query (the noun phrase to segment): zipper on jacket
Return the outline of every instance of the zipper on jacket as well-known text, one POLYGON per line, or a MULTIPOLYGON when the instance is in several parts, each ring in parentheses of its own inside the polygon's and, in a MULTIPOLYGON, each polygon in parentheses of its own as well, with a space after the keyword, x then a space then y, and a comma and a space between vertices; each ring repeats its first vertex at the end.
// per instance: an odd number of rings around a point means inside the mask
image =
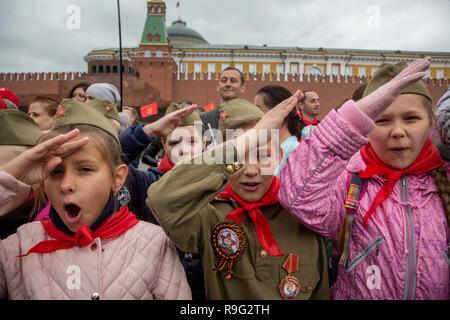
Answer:
POLYGON ((376 249, 376 254, 378 254, 379 246, 386 240, 381 236, 379 236, 366 247, 363 252, 362 252, 355 256, 349 264, 346 270, 347 273, 351 271, 352 270, 364 260, 370 253, 371 252, 376 249))
MULTIPOLYGON (((414 233, 414 225, 413 223, 411 209, 409 205, 407 205, 404 210, 404 216, 406 227, 406 233, 408 249, 408 253, 406 256, 406 282, 405 286, 403 300, 414 300, 416 281, 416 255, 414 233)), ((400 186, 400 194, 402 202, 409 202, 409 194, 406 176, 402 176, 400 186)))

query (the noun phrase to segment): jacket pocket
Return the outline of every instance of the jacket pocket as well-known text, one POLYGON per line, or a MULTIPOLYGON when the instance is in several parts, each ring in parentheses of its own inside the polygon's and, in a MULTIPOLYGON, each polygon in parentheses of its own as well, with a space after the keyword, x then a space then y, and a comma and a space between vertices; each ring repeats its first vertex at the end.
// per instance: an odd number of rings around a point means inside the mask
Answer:
POLYGON ((347 266, 346 272, 348 273, 351 271, 363 261, 372 251, 376 249, 384 242, 385 242, 384 237, 380 236, 377 238, 368 245, 363 251, 358 254, 351 260, 347 266))

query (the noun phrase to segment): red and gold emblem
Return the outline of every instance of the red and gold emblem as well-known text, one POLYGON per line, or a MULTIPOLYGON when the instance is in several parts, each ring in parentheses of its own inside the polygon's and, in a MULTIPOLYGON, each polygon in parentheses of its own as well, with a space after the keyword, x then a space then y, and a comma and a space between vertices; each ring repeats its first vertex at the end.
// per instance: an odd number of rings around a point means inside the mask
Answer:
POLYGON ((296 278, 290 274, 298 271, 298 255, 293 254, 289 254, 285 262, 282 266, 288 273, 286 277, 282 280, 279 286, 280 293, 283 298, 287 300, 295 299, 300 289, 300 284, 297 278, 296 278))
POLYGON ((280 291, 281 294, 284 299, 289 300, 295 299, 295 298, 298 294, 300 287, 299 281, 295 278, 295 277, 287 275, 281 282, 279 287, 280 291))
POLYGON ((219 262, 214 270, 214 274, 219 271, 226 270, 225 278, 230 279, 233 273, 232 269, 234 262, 240 258, 247 248, 247 242, 246 237, 241 225, 233 221, 222 221, 215 225, 212 231, 211 240, 215 255, 219 258, 219 262))

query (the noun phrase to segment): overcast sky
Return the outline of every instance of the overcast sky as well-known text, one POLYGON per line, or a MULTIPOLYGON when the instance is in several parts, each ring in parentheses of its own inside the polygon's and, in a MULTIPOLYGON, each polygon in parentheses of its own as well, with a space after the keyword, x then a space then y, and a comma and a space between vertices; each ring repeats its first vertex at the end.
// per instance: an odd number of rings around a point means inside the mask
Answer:
MULTIPOLYGON (((298 47, 397 50, 450 52, 450 0, 282 0, 278 1, 260 0, 180 0, 180 16, 190 27, 199 32, 210 44, 242 44, 298 47)), ((119 47, 117 8, 117 0, 0 0, 0 72, 87 71, 87 65, 83 58, 93 48, 119 47)), ((137 47, 141 37, 146 15, 146 0, 121 0, 122 34, 123 47, 137 47)), ((170 25, 178 16, 177 0, 167 0, 166 24, 170 25)))

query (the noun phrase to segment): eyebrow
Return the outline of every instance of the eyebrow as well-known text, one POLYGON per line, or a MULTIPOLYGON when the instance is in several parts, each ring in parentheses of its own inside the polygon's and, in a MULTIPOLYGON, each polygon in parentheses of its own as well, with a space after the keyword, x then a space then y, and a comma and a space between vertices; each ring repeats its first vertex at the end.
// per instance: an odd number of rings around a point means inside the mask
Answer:
POLYGON ((81 160, 76 160, 73 162, 77 165, 91 164, 95 164, 96 162, 96 161, 88 159, 79 159, 81 160))

